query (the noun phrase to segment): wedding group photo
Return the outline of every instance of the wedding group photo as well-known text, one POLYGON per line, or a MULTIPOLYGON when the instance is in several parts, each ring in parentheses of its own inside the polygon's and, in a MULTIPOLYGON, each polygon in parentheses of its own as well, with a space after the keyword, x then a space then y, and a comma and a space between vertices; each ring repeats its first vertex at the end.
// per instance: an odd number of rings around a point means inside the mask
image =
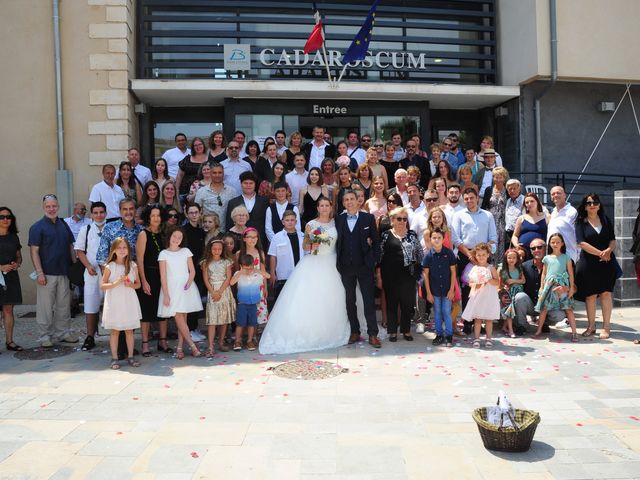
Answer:
POLYGON ((24 51, 4 54, 8 64, 2 139, 23 149, 3 159, 0 204, 0 400, 0 478, 195 478, 424 479, 426 459, 435 477, 549 479, 640 478, 640 389, 640 125, 638 118, 640 67, 624 54, 639 38, 632 21, 640 9, 633 0, 618 0, 608 7, 596 1, 418 0, 289 1, 55 0, 5 4, 5 44, 25 44, 24 51), (610 12, 622 13, 618 27, 604 20, 610 12))

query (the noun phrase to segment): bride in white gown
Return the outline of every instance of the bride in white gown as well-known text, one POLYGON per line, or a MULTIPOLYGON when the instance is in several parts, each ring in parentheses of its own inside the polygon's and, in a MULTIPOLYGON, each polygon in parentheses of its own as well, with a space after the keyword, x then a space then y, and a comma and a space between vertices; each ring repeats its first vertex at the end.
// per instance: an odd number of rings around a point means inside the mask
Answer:
POLYGON ((345 291, 336 267, 336 246, 337 232, 331 215, 332 207, 329 199, 323 198, 318 201, 318 218, 308 223, 305 232, 305 247, 310 246, 309 233, 319 227, 329 238, 329 243, 317 246, 316 253, 310 252, 302 258, 287 281, 270 315, 259 344, 259 351, 263 354, 284 354, 319 350, 339 347, 347 344, 350 334, 350 328, 346 310, 345 291))

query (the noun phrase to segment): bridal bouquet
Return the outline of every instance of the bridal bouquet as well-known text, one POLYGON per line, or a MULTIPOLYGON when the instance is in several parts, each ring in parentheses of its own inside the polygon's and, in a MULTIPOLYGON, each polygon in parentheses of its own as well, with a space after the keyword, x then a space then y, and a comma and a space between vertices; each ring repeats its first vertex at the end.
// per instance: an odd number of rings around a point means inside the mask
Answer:
MULTIPOLYGON (((329 245, 331 241, 329 236, 321 227, 317 227, 317 228, 311 231, 309 235, 309 239, 312 244, 325 244, 329 245)), ((312 254, 314 255, 318 255, 318 250, 314 250, 312 254)))

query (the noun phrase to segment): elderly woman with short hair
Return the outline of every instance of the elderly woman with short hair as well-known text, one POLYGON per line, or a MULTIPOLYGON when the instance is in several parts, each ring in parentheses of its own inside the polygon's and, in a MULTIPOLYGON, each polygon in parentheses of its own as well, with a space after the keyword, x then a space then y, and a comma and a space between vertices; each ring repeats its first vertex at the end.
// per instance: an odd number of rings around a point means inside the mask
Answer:
POLYGON ((492 262, 495 267, 502 261, 505 249, 506 223, 506 216, 505 218, 507 196, 506 187, 506 183, 509 179, 508 171, 502 167, 495 167, 493 170, 493 181, 491 186, 486 188, 484 194, 481 208, 488 211, 493 215, 496 226, 497 237, 496 248, 492 255, 492 262))
POLYGON ((411 319, 414 312, 417 282, 421 274, 421 263, 423 255, 423 251, 417 234, 408 228, 408 210, 403 207, 397 207, 390 212, 391 228, 381 233, 380 254, 376 271, 377 286, 384 291, 386 299, 387 329, 389 336, 389 341, 393 342, 397 341, 398 326, 405 340, 409 341, 413 340, 410 330, 411 319), (398 310, 400 310, 400 318, 398 322, 398 310))

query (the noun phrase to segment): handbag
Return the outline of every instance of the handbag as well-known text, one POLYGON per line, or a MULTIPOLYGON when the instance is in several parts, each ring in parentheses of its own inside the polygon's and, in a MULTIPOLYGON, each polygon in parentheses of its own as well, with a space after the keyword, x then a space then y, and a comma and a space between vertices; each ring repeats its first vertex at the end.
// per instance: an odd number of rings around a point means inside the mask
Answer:
MULTIPOLYGON (((84 273, 86 269, 82 263, 79 259, 71 265, 68 275, 69 281, 74 285, 80 287, 84 287, 84 273)), ((86 231, 84 252, 86 255, 87 249, 88 235, 91 225, 88 225, 86 231)))

